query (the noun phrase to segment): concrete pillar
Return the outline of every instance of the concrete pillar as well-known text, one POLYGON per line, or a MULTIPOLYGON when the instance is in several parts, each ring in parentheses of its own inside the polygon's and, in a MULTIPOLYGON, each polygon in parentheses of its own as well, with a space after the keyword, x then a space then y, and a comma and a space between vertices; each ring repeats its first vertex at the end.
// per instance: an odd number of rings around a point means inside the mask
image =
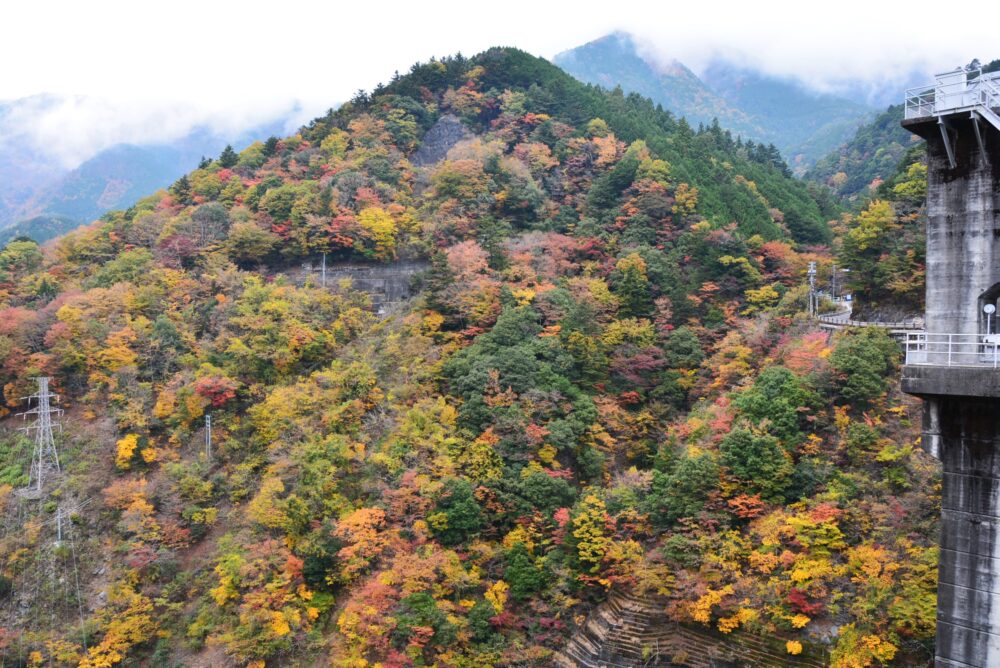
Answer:
POLYGON ((928 155, 926 313, 925 322, 927 333, 978 334, 986 331, 979 296, 1000 281, 1000 191, 997 171, 1000 167, 1000 132, 981 121, 981 135, 987 150, 986 157, 981 153, 970 118, 948 120, 957 164, 951 169, 939 125, 935 121, 919 126, 920 134, 928 140, 928 155))
POLYGON ((938 425, 942 442, 941 459, 943 469, 941 546, 939 566, 938 617, 936 652, 938 666, 1000 666, 1000 403, 995 399, 960 397, 939 397, 934 400, 939 406, 938 425))
POLYGON ((981 147, 969 112, 946 117, 945 126, 956 161, 952 168, 941 129, 935 118, 904 121, 904 127, 927 139, 928 150, 926 327, 929 342, 942 342, 941 335, 959 335, 964 355, 955 359, 928 344, 928 355, 903 368, 902 389, 925 400, 923 447, 941 461, 943 470, 941 547, 939 569, 936 663, 937 667, 1000 668, 1000 369, 993 368, 976 337, 986 332, 983 299, 997 300, 1000 291, 990 292, 1000 281, 1000 132, 985 122, 980 124, 981 147), (952 366, 953 360, 967 366, 952 366))

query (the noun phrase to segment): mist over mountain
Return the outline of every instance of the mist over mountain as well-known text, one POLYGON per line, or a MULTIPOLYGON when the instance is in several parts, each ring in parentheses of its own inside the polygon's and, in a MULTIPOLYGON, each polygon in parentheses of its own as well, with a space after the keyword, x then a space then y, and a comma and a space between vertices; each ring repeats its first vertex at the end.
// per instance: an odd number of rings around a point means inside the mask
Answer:
POLYGON ((23 205, 30 197, 39 184, 54 181, 66 173, 67 169, 56 160, 42 152, 30 138, 26 129, 15 127, 13 118, 25 104, 25 99, 16 101, 0 101, 0 226, 7 222, 9 214, 23 205))
POLYGON ((798 172, 805 165, 811 164, 850 137, 862 121, 872 117, 872 108, 835 95, 819 93, 808 89, 795 80, 778 78, 743 68, 730 62, 718 60, 710 64, 702 74, 701 79, 732 107, 740 109, 764 131, 759 140, 775 144, 798 172))
POLYGON ((691 125, 708 124, 716 117, 725 128, 744 135, 761 135, 765 130, 753 121, 750 116, 730 103, 711 89, 688 67, 676 60, 665 63, 652 62, 641 55, 633 38, 625 33, 617 32, 556 55, 553 59, 554 63, 577 79, 611 89, 619 86, 627 93, 635 93, 651 99, 676 115, 685 117, 691 125))
POLYGON ((195 126, 175 140, 117 143, 98 151, 73 168, 66 165, 66 157, 50 146, 40 145, 38 134, 31 132, 25 118, 30 113, 42 115, 61 104, 58 96, 36 96, 0 104, 0 240, 5 241, 21 233, 42 241, 94 220, 109 210, 128 207, 139 197, 169 185, 179 177, 197 166, 202 157, 214 157, 228 144, 240 150, 255 140, 284 133, 288 120, 283 118, 241 130, 220 130, 204 125, 195 126))
POLYGON ((802 173, 819 159, 851 137, 858 127, 874 115, 875 108, 855 100, 865 96, 866 87, 860 81, 854 90, 854 99, 811 90, 797 80, 777 77, 721 59, 714 59, 699 76, 679 61, 665 62, 646 53, 636 39, 625 33, 617 32, 555 56, 553 62, 580 80, 610 88, 620 85, 625 93, 635 92, 647 97, 694 125, 707 124, 717 118, 722 127, 749 140, 776 145, 796 173, 802 173))

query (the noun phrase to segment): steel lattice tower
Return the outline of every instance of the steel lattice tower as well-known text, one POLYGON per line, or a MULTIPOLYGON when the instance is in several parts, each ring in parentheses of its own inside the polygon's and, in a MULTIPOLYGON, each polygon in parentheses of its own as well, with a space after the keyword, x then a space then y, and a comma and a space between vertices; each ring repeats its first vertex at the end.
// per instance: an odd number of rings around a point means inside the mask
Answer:
MULTIPOLYGON (((37 491, 41 492, 46 471, 53 469, 57 472, 61 471, 58 455, 53 436, 52 414, 62 414, 62 409, 52 407, 51 400, 58 401, 58 395, 51 393, 49 389, 50 377, 37 377, 38 393, 23 398, 30 404, 34 402, 34 407, 20 414, 25 417, 29 415, 37 415, 34 424, 24 428, 25 433, 35 432, 35 441, 29 475, 29 489, 34 486, 37 491)), ((57 427, 62 427, 56 422, 57 427)))

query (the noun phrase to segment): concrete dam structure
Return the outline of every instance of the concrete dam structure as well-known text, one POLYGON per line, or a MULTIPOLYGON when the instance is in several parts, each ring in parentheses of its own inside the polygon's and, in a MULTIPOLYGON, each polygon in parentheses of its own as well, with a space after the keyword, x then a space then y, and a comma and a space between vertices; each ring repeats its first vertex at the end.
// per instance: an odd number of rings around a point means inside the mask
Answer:
POLYGON ((935 85, 908 91, 903 127, 927 140, 928 159, 926 297, 925 332, 908 333, 902 389, 924 401, 924 448, 941 461, 943 472, 938 601, 935 665, 941 667, 983 668, 1000 666, 1000 330, 996 318, 1000 295, 1000 115, 1000 75, 958 70, 938 76, 935 85))

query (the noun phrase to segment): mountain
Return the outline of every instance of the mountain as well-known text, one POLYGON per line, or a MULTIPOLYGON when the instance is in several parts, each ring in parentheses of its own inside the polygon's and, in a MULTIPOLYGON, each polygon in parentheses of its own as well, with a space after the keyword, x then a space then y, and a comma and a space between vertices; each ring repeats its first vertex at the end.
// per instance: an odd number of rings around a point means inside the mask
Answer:
POLYGON ((806 179, 822 183, 833 189, 836 194, 848 201, 855 201, 860 197, 873 193, 876 188, 895 173, 898 165, 908 151, 923 144, 920 139, 902 128, 903 105, 895 105, 880 114, 871 122, 859 128, 851 139, 817 162, 805 175, 806 179))
MULTIPOLYGON (((832 270, 830 212, 769 148, 738 141, 716 126, 696 131, 647 99, 583 84, 544 60, 511 47, 423 63, 299 129, 206 162, 173 183, 45 246, 16 238, 0 251, 0 387, 0 635, 5 663, 62 666, 547 666, 609 590, 655 599, 674 625, 704 630, 707 643, 684 650, 712 657, 720 634, 754 650, 778 647, 775 665, 924 665, 933 653, 939 484, 936 465, 915 447, 920 416, 894 385, 899 346, 877 328, 830 335, 806 317, 805 271, 814 262, 822 283, 832 270), (67 412, 55 416, 60 468, 43 466, 44 483, 28 490, 33 447, 15 414, 45 377, 67 412), (426 266, 414 282, 416 297, 380 315, 363 286, 400 279, 401 267, 426 266), (344 280, 325 282, 313 269, 321 258, 344 280)), ((649 648, 628 647, 634 664, 649 648)))
POLYGON ((17 128, 27 114, 43 115, 60 101, 55 96, 37 96, 0 105, 0 191, 0 240, 27 232, 42 241, 94 220, 107 211, 128 206, 141 196, 168 185, 196 166, 202 157, 217 155, 228 143, 242 149, 255 138, 282 134, 286 122, 282 119, 238 132, 220 132, 199 126, 171 143, 119 144, 100 151, 75 168, 68 171, 53 155, 41 151, 32 137, 17 128), (32 228, 28 221, 45 222, 42 227, 32 228))
POLYGON ((40 184, 53 182, 69 171, 50 156, 39 150, 25 131, 15 129, 20 125, 20 119, 34 114, 53 103, 52 96, 36 96, 27 99, 0 102, 0 228, 12 222, 13 213, 27 202, 40 184))
POLYGON ((552 62, 579 80, 611 89, 619 86, 627 93, 635 93, 651 99, 676 115, 685 117, 693 126, 710 124, 716 118, 724 128, 748 137, 757 138, 767 133, 750 116, 715 92, 687 67, 676 60, 663 64, 651 61, 641 56, 633 37, 626 33, 617 32, 568 51, 557 54, 552 62))
POLYGON ((40 243, 53 239, 81 226, 81 220, 58 215, 41 215, 22 220, 6 227, 0 229, 0 244, 7 244, 10 240, 20 237, 28 238, 40 243))
POLYGON ((757 139, 774 143, 787 158, 794 171, 799 172, 841 144, 855 132, 859 124, 871 116, 873 112, 872 108, 837 96, 810 91, 797 81, 769 76, 716 59, 702 72, 702 80, 733 107, 741 110, 764 129, 765 135, 757 139))
POLYGON ((664 66, 644 54, 632 36, 622 33, 615 33, 557 55, 552 61, 580 80, 609 88, 620 86, 627 92, 638 92, 694 124, 709 123, 715 117, 723 127, 750 140, 776 145, 796 172, 800 173, 818 159, 849 138, 859 124, 872 114, 872 107, 837 96, 810 91, 798 82, 769 76, 720 60, 713 61, 700 78, 682 64, 674 61, 664 66))

